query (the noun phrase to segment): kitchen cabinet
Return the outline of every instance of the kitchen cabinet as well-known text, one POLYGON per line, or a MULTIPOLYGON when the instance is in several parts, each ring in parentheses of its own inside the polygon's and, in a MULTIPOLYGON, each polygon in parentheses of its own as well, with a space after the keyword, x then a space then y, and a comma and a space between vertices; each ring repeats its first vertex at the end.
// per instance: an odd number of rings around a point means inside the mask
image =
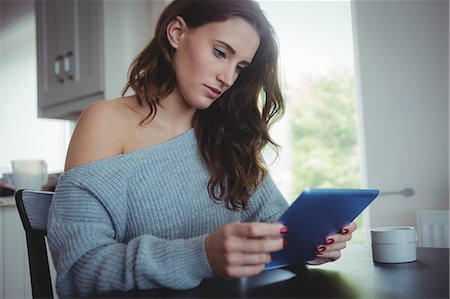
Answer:
POLYGON ((36 0, 37 59, 38 89, 38 116, 43 117, 76 120, 83 109, 90 103, 97 100, 108 99, 119 97, 126 83, 128 69, 133 59, 145 46, 151 39, 157 19, 168 1, 148 1, 66 0, 62 1, 50 0, 36 0))
POLYGON ((76 118, 80 110, 88 103, 101 98, 104 90, 103 77, 103 9, 101 1, 79 1, 71 0, 59 1, 37 0, 36 6, 37 49, 38 65, 38 107, 40 116, 54 117, 71 119, 76 118))

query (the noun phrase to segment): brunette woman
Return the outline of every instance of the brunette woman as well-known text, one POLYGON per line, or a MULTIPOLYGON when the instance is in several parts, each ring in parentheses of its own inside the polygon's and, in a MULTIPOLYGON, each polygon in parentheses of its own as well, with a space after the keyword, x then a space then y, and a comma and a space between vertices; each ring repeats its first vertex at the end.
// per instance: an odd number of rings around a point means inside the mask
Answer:
MULTIPOLYGON (((258 274, 271 259, 270 253, 289 245, 282 240, 287 228, 275 222, 288 206, 269 175, 261 157, 265 145, 277 146, 268 134, 269 126, 283 113, 284 104, 277 77, 278 51, 274 31, 257 2, 246 0, 175 0, 164 10, 158 22, 154 38, 133 62, 125 89, 134 95, 95 103, 86 108, 79 119, 68 150, 65 171, 58 184, 49 216, 48 239, 57 272, 57 291, 60 296, 87 296, 119 290, 163 288, 184 289, 196 287, 203 278, 215 276, 234 278, 258 274)), ((351 224, 318 249, 315 265, 337 259, 356 226, 351 224)))

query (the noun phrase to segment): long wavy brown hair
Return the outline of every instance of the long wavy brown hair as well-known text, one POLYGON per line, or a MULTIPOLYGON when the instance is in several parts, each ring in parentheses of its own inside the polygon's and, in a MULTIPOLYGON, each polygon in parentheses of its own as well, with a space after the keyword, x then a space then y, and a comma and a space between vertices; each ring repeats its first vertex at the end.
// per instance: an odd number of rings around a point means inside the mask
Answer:
POLYGON ((141 106, 146 102, 150 108, 149 114, 141 123, 152 120, 157 111, 158 104, 173 91, 176 85, 176 76, 171 62, 175 50, 169 44, 166 34, 168 23, 178 16, 182 17, 189 28, 195 28, 212 22, 225 21, 233 17, 241 17, 254 26, 260 36, 260 45, 249 67, 242 71, 233 85, 206 110, 198 110, 194 118, 193 124, 200 154, 210 174, 208 191, 212 199, 218 202, 224 200, 228 208, 234 210, 246 209, 251 195, 266 178, 267 170, 262 159, 262 151, 268 143, 277 150, 278 146, 269 135, 269 128, 284 112, 284 102, 278 80, 278 47, 275 32, 258 3, 252 0, 175 0, 169 4, 160 17, 155 30, 155 36, 142 52, 136 57, 130 67, 129 80, 123 91, 123 95, 131 88, 141 106))

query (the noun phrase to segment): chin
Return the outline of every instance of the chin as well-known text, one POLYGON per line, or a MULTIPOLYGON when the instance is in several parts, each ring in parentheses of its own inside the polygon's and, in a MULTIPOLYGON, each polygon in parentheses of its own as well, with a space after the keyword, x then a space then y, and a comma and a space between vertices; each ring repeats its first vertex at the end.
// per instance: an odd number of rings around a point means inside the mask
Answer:
POLYGON ((218 99, 213 100, 208 98, 207 100, 201 102, 197 102, 194 106, 198 109, 196 110, 206 110, 218 99))
POLYGON ((201 111, 206 110, 212 105, 207 105, 209 106, 203 106, 197 107, 197 110, 203 110, 201 111))

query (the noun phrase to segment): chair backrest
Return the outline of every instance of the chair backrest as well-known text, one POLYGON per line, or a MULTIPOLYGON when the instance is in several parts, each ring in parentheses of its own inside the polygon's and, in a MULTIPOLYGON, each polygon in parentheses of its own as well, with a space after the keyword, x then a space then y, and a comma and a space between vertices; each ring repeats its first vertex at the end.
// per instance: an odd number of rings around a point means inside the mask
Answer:
POLYGON ((53 197, 53 192, 26 190, 18 190, 15 196, 17 208, 25 231, 27 244, 32 290, 33 298, 53 298, 52 284, 51 279, 45 238, 47 231, 47 225, 48 213, 53 197))

